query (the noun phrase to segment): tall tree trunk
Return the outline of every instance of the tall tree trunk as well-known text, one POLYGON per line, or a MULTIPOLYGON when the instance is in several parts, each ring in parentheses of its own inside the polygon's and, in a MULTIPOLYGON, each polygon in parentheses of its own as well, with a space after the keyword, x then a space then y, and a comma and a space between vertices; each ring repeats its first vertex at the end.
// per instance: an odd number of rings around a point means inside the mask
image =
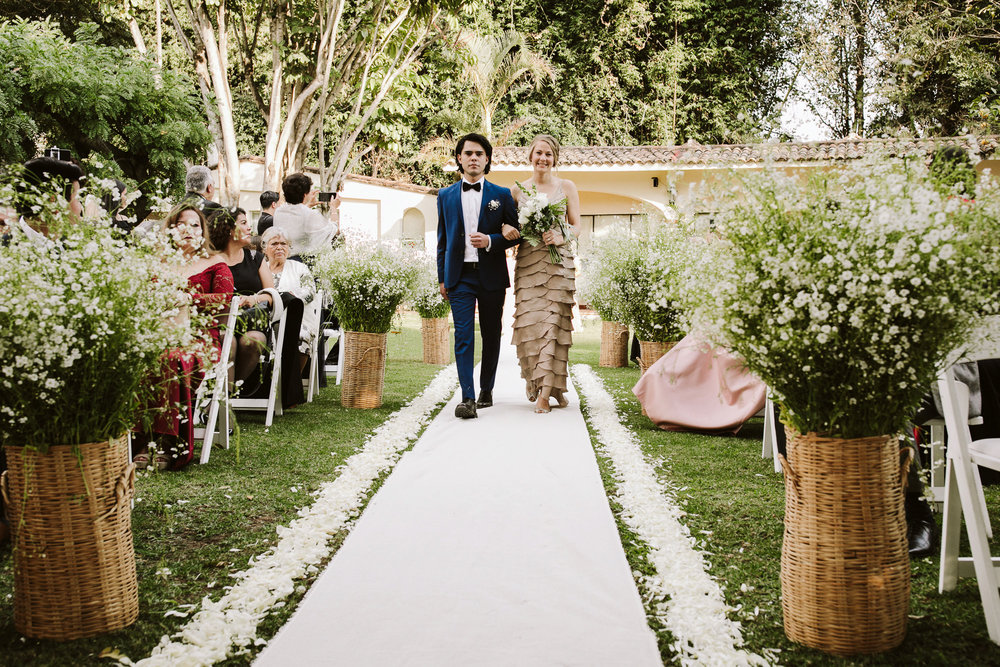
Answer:
POLYGON ((229 205, 238 202, 240 189, 239 184, 239 160, 232 109, 232 100, 227 69, 228 58, 225 52, 227 41, 225 35, 225 0, 220 0, 218 8, 219 38, 216 38, 215 30, 203 3, 199 2, 192 6, 195 27, 204 50, 208 73, 215 96, 215 103, 221 137, 221 149, 219 157, 219 192, 220 204, 229 205))
POLYGON ((862 5, 867 0, 852 0, 852 16, 855 33, 855 46, 854 61, 855 79, 852 99, 853 103, 853 116, 852 131, 859 136, 865 136, 865 112, 864 105, 866 89, 866 63, 868 36, 867 13, 862 5))

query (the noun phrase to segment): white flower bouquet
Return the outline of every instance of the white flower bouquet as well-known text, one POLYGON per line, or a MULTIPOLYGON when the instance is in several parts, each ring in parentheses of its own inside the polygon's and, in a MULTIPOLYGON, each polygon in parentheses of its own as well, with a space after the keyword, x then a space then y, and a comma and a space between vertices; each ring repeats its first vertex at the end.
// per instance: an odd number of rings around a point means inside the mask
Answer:
MULTIPOLYGON (((518 183, 522 196, 519 202, 518 217, 521 237, 535 247, 541 243, 543 234, 550 230, 560 232, 567 241, 572 233, 566 222, 566 199, 550 203, 546 194, 538 192, 534 186, 528 186, 518 183)), ((555 263, 561 263, 562 259, 556 246, 550 244, 549 248, 550 262, 555 263)))
POLYGON ((45 453, 51 445, 99 442, 120 436, 150 414, 142 414, 157 402, 148 400, 159 388, 151 385, 167 348, 196 348, 198 341, 187 317, 185 326, 177 326, 185 300, 186 282, 163 261, 163 248, 127 243, 114 234, 108 222, 67 224, 49 205, 53 200, 44 196, 36 213, 42 213, 50 234, 49 241, 34 241, 15 233, 9 246, 0 249, 0 334, 0 424, 3 446, 25 446, 45 453))
POLYGON ((446 317, 450 311, 450 303, 442 297, 439 287, 436 263, 431 257, 424 255, 423 260, 417 267, 418 271, 415 278, 410 301, 413 307, 423 319, 433 319, 446 317))
POLYGON ((800 179, 772 170, 758 177, 748 177, 729 191, 718 217, 721 240, 705 245, 715 258, 691 271, 692 318, 723 346, 742 357, 751 371, 769 386, 782 409, 782 420, 798 431, 848 439, 901 432, 948 356, 964 346, 977 323, 995 306, 1000 214, 1000 192, 994 182, 981 182, 977 200, 963 199, 932 183, 925 168, 914 161, 865 161, 849 168, 822 172, 800 179))
POLYGON ((388 333, 396 310, 410 294, 417 275, 417 263, 412 254, 398 245, 361 238, 350 238, 338 247, 317 257, 313 271, 323 286, 331 295, 337 316, 344 330, 369 333, 388 333))

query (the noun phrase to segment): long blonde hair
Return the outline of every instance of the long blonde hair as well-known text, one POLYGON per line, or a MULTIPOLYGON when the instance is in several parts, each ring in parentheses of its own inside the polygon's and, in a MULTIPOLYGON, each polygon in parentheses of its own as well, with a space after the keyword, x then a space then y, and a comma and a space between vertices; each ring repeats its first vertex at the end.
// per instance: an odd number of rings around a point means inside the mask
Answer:
POLYGON ((549 144, 553 153, 553 166, 558 165, 560 146, 558 140, 553 136, 549 134, 539 134, 534 137, 529 145, 528 152, 528 156, 529 164, 535 146, 539 141, 543 141, 549 144))

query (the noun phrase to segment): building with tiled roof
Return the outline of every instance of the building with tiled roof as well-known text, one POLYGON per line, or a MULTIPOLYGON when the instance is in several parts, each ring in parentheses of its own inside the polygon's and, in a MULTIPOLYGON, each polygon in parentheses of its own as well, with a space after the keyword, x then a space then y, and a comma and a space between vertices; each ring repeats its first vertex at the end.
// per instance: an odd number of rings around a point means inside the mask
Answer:
MULTIPOLYGON (((717 145, 703 145, 693 141, 679 146, 563 146, 557 172, 575 183, 580 193, 583 233, 580 240, 584 247, 592 235, 600 234, 615 224, 633 225, 646 220, 661 220, 683 215, 710 219, 714 207, 705 185, 730 171, 774 167, 790 170, 822 168, 868 155, 929 156, 942 147, 952 145, 964 148, 978 162, 977 168, 1000 176, 1000 136, 929 138, 925 139, 905 138, 847 139, 831 141, 717 145)), ((371 236, 394 239, 431 250, 436 242, 436 188, 363 176, 347 175, 341 194, 341 219, 348 228, 356 227, 371 236)), ((526 147, 496 147, 489 180, 508 187, 531 176, 526 147)), ((263 181, 263 159, 247 155, 241 159, 242 206, 252 212, 259 211, 258 198, 263 181)))
MULTIPOLYGON (((641 220, 671 218, 681 215, 710 217, 714 208, 706 185, 730 171, 774 167, 792 170, 822 168, 872 155, 929 157, 943 146, 958 146, 968 151, 980 170, 990 168, 992 174, 1000 174, 1000 136, 928 138, 904 138, 846 139, 830 141, 746 144, 703 145, 693 141, 677 146, 565 146, 560 149, 558 173, 576 184, 581 196, 581 215, 584 227, 581 243, 585 245, 590 235, 599 234, 614 224, 634 224, 641 220)), ((494 150, 490 179, 508 187, 531 176, 526 147, 499 147, 494 150)))

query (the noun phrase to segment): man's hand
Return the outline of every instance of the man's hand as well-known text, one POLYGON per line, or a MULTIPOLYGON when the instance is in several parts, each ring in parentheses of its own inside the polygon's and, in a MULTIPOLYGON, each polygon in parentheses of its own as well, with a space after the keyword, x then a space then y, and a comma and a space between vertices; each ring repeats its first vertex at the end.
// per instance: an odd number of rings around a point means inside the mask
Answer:
POLYGON ((448 293, 443 282, 439 284, 439 289, 442 296, 445 300, 445 301, 449 301, 448 293))
POLYGON ((502 227, 502 234, 506 240, 514 240, 520 238, 520 234, 518 229, 508 224, 504 224, 502 227))
POLYGON ((478 232, 472 232, 470 235, 470 240, 473 247, 478 249, 482 248, 484 249, 488 247, 490 239, 488 235, 478 232))

